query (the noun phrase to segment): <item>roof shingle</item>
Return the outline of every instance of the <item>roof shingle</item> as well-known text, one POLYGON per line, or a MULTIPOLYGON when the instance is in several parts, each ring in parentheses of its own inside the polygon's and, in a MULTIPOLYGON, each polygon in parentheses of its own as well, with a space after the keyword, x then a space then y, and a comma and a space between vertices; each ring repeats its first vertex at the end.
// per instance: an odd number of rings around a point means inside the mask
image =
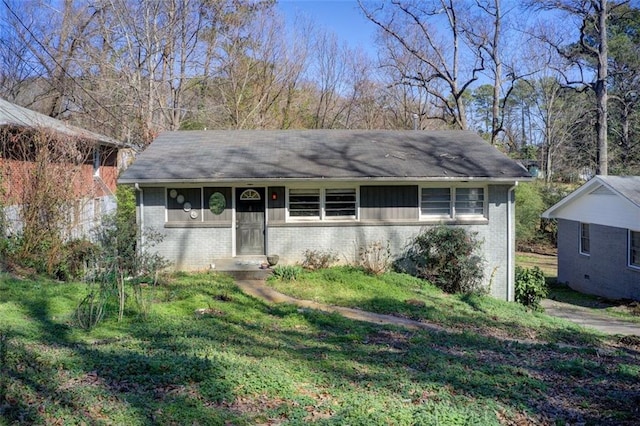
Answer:
POLYGON ((306 130, 258 131, 238 130, 214 131, 179 131, 163 133, 139 156, 120 178, 121 183, 233 181, 240 179, 298 180, 315 179, 341 180, 352 179, 406 180, 477 179, 509 181, 530 179, 526 169, 490 145, 473 132, 459 131, 306 130))

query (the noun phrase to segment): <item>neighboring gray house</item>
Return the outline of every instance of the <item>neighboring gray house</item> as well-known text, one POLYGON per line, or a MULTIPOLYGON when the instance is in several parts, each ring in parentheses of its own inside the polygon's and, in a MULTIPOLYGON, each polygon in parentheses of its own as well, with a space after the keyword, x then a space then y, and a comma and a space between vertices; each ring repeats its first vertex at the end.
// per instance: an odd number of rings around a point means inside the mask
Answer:
POLYGON ((138 221, 141 228, 155 228, 165 235, 164 241, 153 249, 183 270, 205 269, 220 259, 278 254, 282 263, 301 262, 305 250, 333 251, 344 261, 355 260, 359 248, 380 241, 389 244, 393 255, 399 255, 411 239, 427 226, 444 223, 477 231, 482 240, 486 262, 485 279, 495 297, 513 301, 514 237, 514 188, 517 182, 531 179, 525 169, 472 132, 454 131, 410 131, 292 130, 286 131, 181 131, 162 133, 119 178, 120 184, 134 184, 138 190, 138 221))
POLYGON ((558 220, 558 281, 578 291, 614 299, 626 298, 640 300, 640 176, 596 176, 578 189, 543 213, 543 217, 558 220))

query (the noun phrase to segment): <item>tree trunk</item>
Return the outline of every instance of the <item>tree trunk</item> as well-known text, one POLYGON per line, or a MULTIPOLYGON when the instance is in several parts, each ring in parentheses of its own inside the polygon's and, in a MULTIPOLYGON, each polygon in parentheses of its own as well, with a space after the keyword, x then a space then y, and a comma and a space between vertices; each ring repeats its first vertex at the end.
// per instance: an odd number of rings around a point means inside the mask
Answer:
POLYGON ((597 169, 596 174, 606 176, 608 173, 608 155, 607 124, 607 105, 608 97, 606 81, 608 72, 608 59, 607 12, 607 0, 600 0, 598 21, 600 40, 598 54, 598 59, 597 80, 594 87, 597 101, 597 169))

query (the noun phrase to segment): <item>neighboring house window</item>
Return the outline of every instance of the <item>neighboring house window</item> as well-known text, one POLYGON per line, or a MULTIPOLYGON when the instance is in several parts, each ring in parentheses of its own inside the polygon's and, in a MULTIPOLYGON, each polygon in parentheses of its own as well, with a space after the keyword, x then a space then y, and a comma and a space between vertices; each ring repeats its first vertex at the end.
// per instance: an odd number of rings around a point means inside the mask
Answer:
POLYGON ((325 215, 328 217, 356 217, 356 190, 352 188, 350 189, 327 189, 325 193, 325 215))
POLYGON ((629 230, 629 266, 640 268, 640 231, 633 231, 629 230))
POLYGON ((100 152, 100 147, 96 146, 93 151, 93 172, 94 176, 100 176, 100 170, 101 160, 100 162, 101 157, 100 152))
POLYGON ((585 254, 590 254, 590 233, 589 224, 581 223, 580 226, 580 253, 585 254))
POLYGON ((421 188, 420 211, 422 218, 450 218, 481 217, 485 216, 486 199, 485 188, 479 187, 438 187, 434 188, 421 188))
POLYGON ((289 189, 289 214, 291 217, 312 218, 320 218, 320 189, 289 189))

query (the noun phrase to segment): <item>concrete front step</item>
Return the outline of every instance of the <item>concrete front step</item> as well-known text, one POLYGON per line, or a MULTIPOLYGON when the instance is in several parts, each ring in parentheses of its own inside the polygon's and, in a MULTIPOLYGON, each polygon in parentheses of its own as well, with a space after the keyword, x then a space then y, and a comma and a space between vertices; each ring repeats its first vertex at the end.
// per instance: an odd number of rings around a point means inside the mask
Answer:
POLYGON ((237 280, 259 280, 266 279, 272 273, 272 269, 263 267, 267 264, 266 256, 239 256, 234 258, 224 258, 216 259, 212 264, 212 270, 224 273, 232 276, 237 280))

